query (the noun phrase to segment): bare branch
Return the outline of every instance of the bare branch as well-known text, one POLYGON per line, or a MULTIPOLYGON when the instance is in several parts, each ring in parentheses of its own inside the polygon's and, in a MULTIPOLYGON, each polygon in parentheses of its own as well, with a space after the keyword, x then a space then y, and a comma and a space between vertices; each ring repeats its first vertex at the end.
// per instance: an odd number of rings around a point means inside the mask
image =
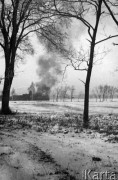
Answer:
POLYGON ((117 35, 111 35, 106 38, 99 41, 95 43, 96 45, 100 43, 110 39, 113 38, 118 37, 118 33, 117 35))
POLYGON ((86 84, 85 81, 81 80, 82 79, 78 79, 85 85, 86 84))
POLYGON ((110 7, 107 3, 106 0, 103 0, 103 1, 109 12, 112 18, 116 24, 117 25, 118 25, 118 21, 115 17, 110 7))

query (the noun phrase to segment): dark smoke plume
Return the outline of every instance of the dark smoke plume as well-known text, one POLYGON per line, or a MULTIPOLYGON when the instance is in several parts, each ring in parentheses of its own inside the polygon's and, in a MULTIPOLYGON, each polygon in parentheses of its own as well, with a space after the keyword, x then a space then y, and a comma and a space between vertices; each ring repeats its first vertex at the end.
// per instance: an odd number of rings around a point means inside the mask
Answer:
POLYGON ((41 56, 38 61, 38 67, 39 67, 37 71, 38 76, 39 76, 40 81, 41 82, 37 83, 37 90, 41 88, 41 87, 45 85, 46 86, 50 88, 48 89, 50 89, 58 83, 60 75, 62 74, 61 67, 61 63, 58 56, 54 54, 46 54, 42 56, 41 56))

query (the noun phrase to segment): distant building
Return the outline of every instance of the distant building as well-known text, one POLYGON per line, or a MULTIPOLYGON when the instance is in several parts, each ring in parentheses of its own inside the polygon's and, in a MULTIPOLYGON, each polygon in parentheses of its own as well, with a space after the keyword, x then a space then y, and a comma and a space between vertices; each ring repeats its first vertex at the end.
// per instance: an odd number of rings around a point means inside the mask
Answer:
MULTIPOLYGON (((30 98, 29 94, 23 94, 21 95, 14 95, 14 101, 29 101, 30 99, 30 98)), ((12 101, 12 98, 11 99, 12 101)))
POLYGON ((32 83, 28 89, 29 93, 29 96, 30 100, 36 100, 34 101, 39 100, 49 100, 50 88, 51 87, 49 87, 44 84, 37 83, 37 85, 35 85, 32 81, 32 83))
POLYGON ((28 89, 30 98, 30 100, 34 100, 35 90, 35 85, 32 81, 32 83, 28 89))

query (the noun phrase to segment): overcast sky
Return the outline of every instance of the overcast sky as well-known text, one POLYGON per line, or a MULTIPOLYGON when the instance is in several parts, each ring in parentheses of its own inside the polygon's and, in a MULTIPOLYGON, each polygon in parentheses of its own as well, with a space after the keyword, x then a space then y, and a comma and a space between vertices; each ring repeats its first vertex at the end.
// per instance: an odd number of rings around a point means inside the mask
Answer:
MULTIPOLYGON (((113 46, 113 42, 118 42, 118 38, 114 39, 109 40, 106 42, 101 44, 97 47, 98 51, 98 52, 102 52, 102 50, 107 49, 105 50, 110 49, 110 52, 100 61, 94 66, 92 74, 91 85, 91 89, 100 84, 106 84, 113 85, 117 87, 118 87, 118 72, 114 71, 117 69, 118 65, 118 46, 113 46)), ((45 54, 45 51, 44 46, 43 48, 35 37, 33 37, 33 43, 35 50, 35 54, 32 56, 27 55, 25 58, 24 63, 20 63, 16 69, 16 73, 13 82, 12 87, 14 87, 16 91, 16 93, 26 93, 29 86, 30 86, 31 82, 36 82, 40 81, 40 77, 37 74, 37 67, 38 69, 37 62, 38 60, 41 55, 45 54)), ((80 45, 81 45, 86 48, 88 45, 88 43, 86 39, 86 30, 82 24, 81 24, 76 21, 74 21, 70 30, 69 29, 70 36, 70 40, 73 45, 76 49, 79 49, 80 45)), ((71 67, 69 67, 66 71, 64 82, 67 84, 75 86, 78 92, 84 89, 84 85, 79 79, 83 80, 84 81, 86 77, 86 72, 82 72, 76 71, 71 67)), ((115 25, 113 23, 108 25, 107 24, 105 31, 107 31, 106 34, 115 34, 117 33, 115 25)), ((4 58, 1 52, 0 69, 0 76, 4 76, 4 58)), ((102 29, 101 29, 98 34, 98 39, 100 39, 103 37, 103 33, 102 29)), ((0 86, 0 90, 2 90, 3 84, 3 80, 0 86)))

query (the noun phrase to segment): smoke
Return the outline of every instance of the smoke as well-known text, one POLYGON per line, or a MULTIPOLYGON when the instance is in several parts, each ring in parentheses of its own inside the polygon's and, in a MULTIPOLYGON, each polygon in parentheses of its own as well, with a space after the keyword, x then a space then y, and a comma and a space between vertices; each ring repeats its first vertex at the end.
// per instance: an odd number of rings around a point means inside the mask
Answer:
POLYGON ((38 61, 38 68, 37 73, 39 77, 40 81, 41 82, 37 83, 37 87, 40 87, 36 89, 40 89, 42 86, 46 86, 50 88, 48 89, 50 89, 54 86, 59 82, 59 78, 62 73, 61 68, 61 63, 58 56, 54 54, 46 54, 42 56, 41 55, 38 61))

